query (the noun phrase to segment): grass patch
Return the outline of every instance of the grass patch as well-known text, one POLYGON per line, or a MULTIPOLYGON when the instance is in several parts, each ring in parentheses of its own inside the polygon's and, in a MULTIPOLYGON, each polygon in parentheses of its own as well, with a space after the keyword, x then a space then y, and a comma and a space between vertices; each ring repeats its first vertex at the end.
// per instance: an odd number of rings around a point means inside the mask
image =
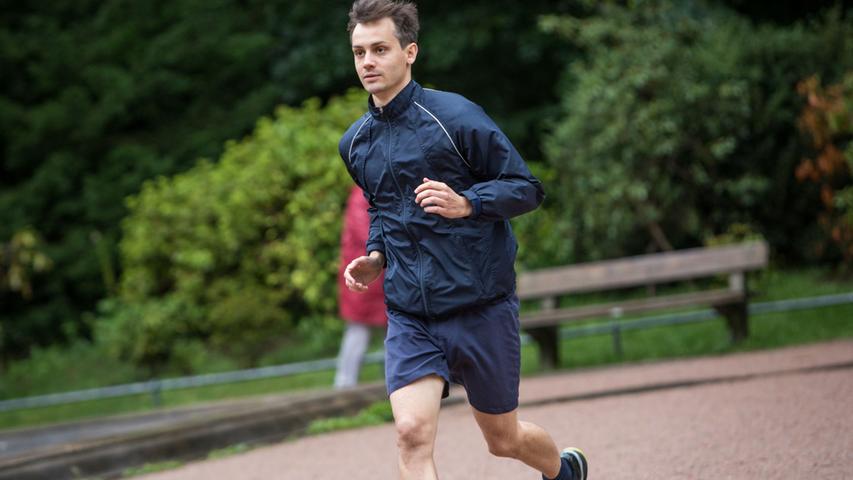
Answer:
POLYGON ((314 420, 309 426, 307 430, 309 434, 318 434, 341 430, 351 429, 387 423, 393 420, 390 401, 377 402, 360 411, 359 413, 353 416, 336 417, 314 420))
POLYGON ((182 466, 184 462, 176 461, 165 461, 163 462, 147 463, 141 466, 128 468, 123 471, 122 476, 124 478, 137 476, 154 473, 177 468, 182 466))
MULTIPOLYGON (((732 345, 723 319, 715 319, 693 324, 657 327, 640 330, 623 331, 621 338, 623 357, 617 356, 611 335, 600 335, 564 340, 560 343, 561 367, 566 368, 685 357, 777 348, 793 345, 853 337, 853 304, 805 310, 752 315, 750 319, 750 336, 738 345, 732 345)), ((530 351, 523 355, 523 371, 532 373, 538 370, 537 348, 530 344, 530 351)))
POLYGON ((214 450, 208 453, 207 459, 218 459, 225 458, 243 453, 249 451, 252 447, 245 443, 240 443, 224 448, 214 450))

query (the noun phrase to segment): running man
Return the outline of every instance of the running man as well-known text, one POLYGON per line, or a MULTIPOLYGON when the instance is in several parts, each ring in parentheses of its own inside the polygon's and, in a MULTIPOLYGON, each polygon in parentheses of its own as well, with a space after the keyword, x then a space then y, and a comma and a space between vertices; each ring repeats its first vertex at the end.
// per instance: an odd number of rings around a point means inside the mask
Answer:
POLYGON ((571 447, 559 452, 553 440, 540 426, 517 419, 520 360, 519 316, 515 285, 514 261, 517 247, 508 219, 534 210, 545 198, 541 183, 533 176, 510 141, 478 105, 456 94, 426 89, 412 80, 412 66, 417 59, 419 21, 414 3, 388 0, 357 0, 350 9, 348 29, 357 73, 368 94, 368 111, 347 130, 339 144, 340 156, 370 204, 370 232, 365 255, 354 259, 343 272, 347 288, 362 293, 385 271, 384 286, 388 317, 386 348, 386 380, 396 427, 401 479, 437 479, 433 455, 441 399, 447 396, 450 382, 464 385, 475 418, 493 455, 518 459, 541 473, 545 479, 586 480, 587 463, 582 451, 571 447))

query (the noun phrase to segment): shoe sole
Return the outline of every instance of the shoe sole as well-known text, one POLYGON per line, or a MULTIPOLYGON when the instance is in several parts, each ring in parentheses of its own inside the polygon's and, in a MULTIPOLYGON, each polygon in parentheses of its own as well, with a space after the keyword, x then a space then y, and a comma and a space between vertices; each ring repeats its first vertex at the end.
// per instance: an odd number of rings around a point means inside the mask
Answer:
POLYGON ((561 453, 561 457, 566 457, 570 455, 576 459, 580 468, 580 480, 586 480, 587 478, 588 468, 585 454, 578 448, 570 447, 564 449, 561 453))

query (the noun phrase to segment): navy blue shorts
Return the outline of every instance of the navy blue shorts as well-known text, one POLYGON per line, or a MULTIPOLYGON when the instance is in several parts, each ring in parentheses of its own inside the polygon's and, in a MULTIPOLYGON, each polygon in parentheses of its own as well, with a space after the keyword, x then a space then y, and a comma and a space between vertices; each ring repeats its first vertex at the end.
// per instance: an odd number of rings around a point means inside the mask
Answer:
POLYGON ((498 414, 509 412, 517 408, 520 368, 519 304, 516 295, 508 298, 493 304, 462 311, 437 320, 429 320, 389 309, 387 335, 385 341, 385 363, 386 383, 389 395, 398 389, 428 375, 438 375, 445 380, 444 397, 448 396, 449 382, 464 385, 470 404, 477 410, 485 413, 498 414))

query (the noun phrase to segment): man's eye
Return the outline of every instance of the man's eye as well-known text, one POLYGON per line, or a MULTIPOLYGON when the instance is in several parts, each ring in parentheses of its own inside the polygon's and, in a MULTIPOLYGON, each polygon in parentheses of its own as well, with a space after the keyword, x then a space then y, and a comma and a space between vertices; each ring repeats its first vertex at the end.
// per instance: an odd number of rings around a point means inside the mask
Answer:
POLYGON ((377 53, 380 54, 384 53, 387 50, 383 47, 379 47, 378 49, 377 47, 377 53))
POLYGON ((364 51, 355 51, 354 54, 355 56, 359 57, 364 55, 364 51))

